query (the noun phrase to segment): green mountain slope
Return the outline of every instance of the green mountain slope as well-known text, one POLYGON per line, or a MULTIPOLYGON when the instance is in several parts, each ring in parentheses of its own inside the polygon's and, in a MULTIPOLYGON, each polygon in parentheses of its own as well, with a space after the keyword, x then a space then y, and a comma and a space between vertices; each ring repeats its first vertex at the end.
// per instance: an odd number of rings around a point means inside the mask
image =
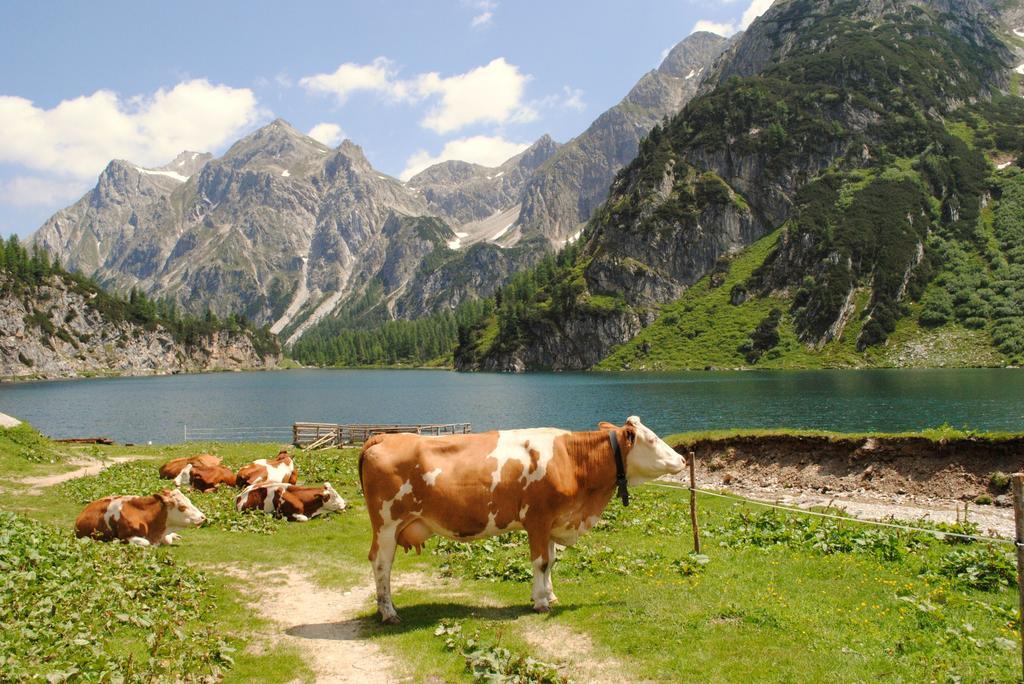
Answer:
POLYGON ((645 140, 635 161, 618 175, 609 199, 588 226, 585 243, 570 268, 546 276, 532 292, 506 288, 490 334, 479 334, 457 354, 461 367, 495 369, 566 368, 601 367, 986 365, 1020 361, 1020 237, 1021 211, 1013 162, 1021 156, 1024 103, 1009 94, 1011 55, 982 6, 972 1, 779 1, 736 44, 705 83, 705 93, 645 140), (611 351, 653 324, 633 342, 611 351))

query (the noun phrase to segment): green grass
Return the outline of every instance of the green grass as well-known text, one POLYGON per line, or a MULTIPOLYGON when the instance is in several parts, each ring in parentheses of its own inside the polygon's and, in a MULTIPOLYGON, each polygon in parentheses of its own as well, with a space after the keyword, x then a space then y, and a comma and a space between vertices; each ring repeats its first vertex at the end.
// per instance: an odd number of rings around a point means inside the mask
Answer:
MULTIPOLYGON (((379 625, 368 602, 358 622, 363 635, 393 657, 413 680, 469 681, 464 644, 450 647, 451 634, 435 635, 442 623, 471 639, 477 667, 522 667, 528 655, 557 667, 560 674, 572 676, 571 653, 556 640, 545 650, 530 646, 530 636, 547 629, 585 634, 593 645, 593 657, 616 661, 629 678, 662 681, 1012 681, 1020 655, 1006 644, 1015 642, 1016 590, 999 583, 1006 569, 984 545, 953 546, 926 535, 864 537, 866 527, 841 522, 822 529, 803 517, 758 518, 761 508, 703 497, 699 505, 706 565, 692 557, 686 491, 645 486, 636 489, 629 509, 613 501, 602 522, 575 547, 564 551, 553 573, 560 602, 548 616, 530 612, 525 538, 521 533, 469 545, 431 540, 422 556, 400 554, 395 566, 396 604, 404 622, 396 628, 379 625), (964 584, 964 576, 995 577, 987 591, 964 584), (402 581, 411 572, 424 573, 430 580, 410 586, 402 581), (830 543, 815 547, 819 532, 830 543)), ((196 642, 180 672, 199 676, 215 665, 225 669, 226 681, 311 681, 312 673, 299 655, 260 635, 273 628, 260 613, 257 597, 224 572, 224 567, 302 572, 326 589, 345 589, 368 582, 369 527, 355 472, 356 449, 296 454, 301 482, 331 481, 351 506, 346 512, 300 525, 271 522, 266 529, 248 529, 248 517, 222 509, 231 492, 191 495, 200 509, 221 513, 209 526, 184 532, 180 547, 147 550, 71 540, 70 527, 85 497, 118 491, 144 493, 161 483, 153 475, 160 461, 209 449, 233 465, 274 452, 277 445, 233 444, 185 445, 169 447, 105 447, 94 450, 105 456, 140 454, 146 459, 32 496, 12 490, 0 502, 0 507, 33 520, 58 555, 83 549, 108 559, 127 576, 134 576, 136 564, 167 563, 169 577, 185 577, 198 588, 183 626, 224 636, 233 664, 216 660, 220 643, 196 642)), ((112 658, 146 651, 143 630, 119 632, 102 651, 112 658)), ((66 590, 94 601, 100 590, 94 581, 69 572, 66 590)), ((944 428, 928 435, 934 439, 971 435, 944 428)), ((20 646, 5 646, 0 653, 24 657, 20 646)), ((26 557, 28 545, 18 544, 16 555, 26 557)), ((20 457, 0 451, 4 463, 20 457)), ((11 620, 3 607, 0 622, 11 620)))
POLYGON ((799 340, 790 311, 791 293, 775 293, 771 296, 751 298, 736 307, 730 301, 733 288, 746 282, 755 269, 762 264, 780 237, 781 228, 756 242, 735 257, 722 284, 715 288, 710 275, 702 279, 676 300, 664 306, 655 322, 628 342, 615 348, 595 369, 608 371, 614 370, 789 369, 896 367, 998 367, 1006 364, 1006 358, 993 347, 989 334, 983 330, 971 330, 954 323, 935 329, 925 329, 917 322, 920 305, 912 303, 885 344, 858 351, 856 343, 865 322, 861 315, 869 303, 870 291, 861 288, 854 297, 855 309, 839 338, 814 348, 799 340), (779 327, 779 344, 768 352, 755 364, 749 363, 740 348, 774 307, 784 312, 779 327))
POLYGON ((821 430, 790 428, 782 428, 766 429, 762 428, 706 430, 672 434, 664 437, 665 441, 674 447, 681 446, 691 446, 700 441, 728 440, 738 438, 773 437, 818 438, 834 441, 861 441, 870 437, 881 439, 923 439, 934 442, 943 443, 959 440, 974 439, 995 442, 1015 440, 1024 437, 1024 433, 996 432, 981 432, 954 428, 948 424, 920 431, 910 432, 884 433, 875 432, 869 433, 845 433, 821 430))

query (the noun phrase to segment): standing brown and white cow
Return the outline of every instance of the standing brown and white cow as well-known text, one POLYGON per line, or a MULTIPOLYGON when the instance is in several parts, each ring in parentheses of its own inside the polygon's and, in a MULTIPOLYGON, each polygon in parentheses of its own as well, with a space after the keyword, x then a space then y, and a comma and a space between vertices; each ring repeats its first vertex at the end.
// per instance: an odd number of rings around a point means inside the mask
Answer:
POLYGON ((460 540, 474 540, 518 529, 527 531, 534 574, 532 597, 534 611, 545 612, 556 599, 550 578, 556 543, 569 546, 595 524, 620 484, 620 493, 626 501, 626 483, 634 485, 668 474, 680 472, 686 465, 684 459, 635 417, 630 417, 621 428, 604 422, 596 432, 572 432, 551 428, 525 429, 440 437, 399 434, 377 435, 366 442, 359 461, 360 475, 373 533, 369 557, 376 579, 378 611, 384 623, 399 622, 391 597, 390 573, 397 546, 419 549, 434 534, 460 540))
POLYGON ((105 541, 120 540, 140 546, 171 544, 181 539, 176 530, 202 525, 207 518, 180 490, 165 490, 153 496, 110 496, 91 502, 77 518, 75 528, 77 537, 90 537, 105 541))

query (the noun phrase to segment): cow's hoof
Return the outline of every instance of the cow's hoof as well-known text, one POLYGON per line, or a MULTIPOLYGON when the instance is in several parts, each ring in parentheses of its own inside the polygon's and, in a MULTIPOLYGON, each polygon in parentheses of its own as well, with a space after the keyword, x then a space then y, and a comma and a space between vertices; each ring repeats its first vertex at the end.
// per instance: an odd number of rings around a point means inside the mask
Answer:
POLYGON ((546 604, 535 604, 533 607, 534 612, 541 613, 548 613, 550 610, 550 605, 546 604))

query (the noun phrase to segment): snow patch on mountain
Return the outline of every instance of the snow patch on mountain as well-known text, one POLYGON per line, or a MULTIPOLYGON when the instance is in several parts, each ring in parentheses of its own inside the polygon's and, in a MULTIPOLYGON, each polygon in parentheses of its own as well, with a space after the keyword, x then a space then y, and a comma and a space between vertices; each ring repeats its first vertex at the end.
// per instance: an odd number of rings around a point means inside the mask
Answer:
POLYGON ((184 182, 188 180, 188 177, 174 171, 156 170, 147 169, 136 166, 134 168, 140 172, 147 175, 156 175, 168 177, 180 182, 184 182))

